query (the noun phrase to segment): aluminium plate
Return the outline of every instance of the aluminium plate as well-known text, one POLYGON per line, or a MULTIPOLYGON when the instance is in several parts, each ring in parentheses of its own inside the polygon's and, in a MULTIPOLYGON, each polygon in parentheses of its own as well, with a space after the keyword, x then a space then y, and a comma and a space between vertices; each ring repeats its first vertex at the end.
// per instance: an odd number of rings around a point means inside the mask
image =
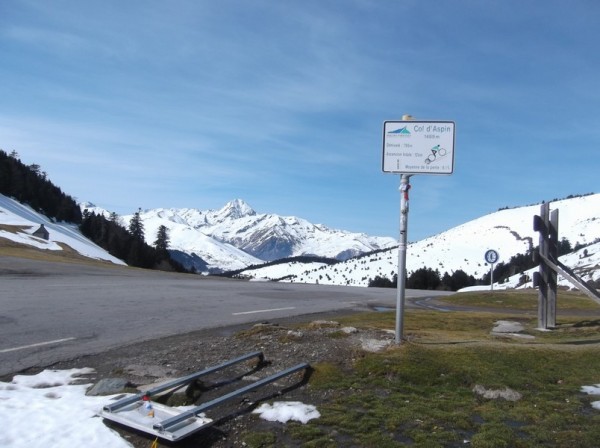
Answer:
POLYGON ((191 417, 172 427, 167 430, 161 431, 154 429, 153 425, 160 422, 177 416, 186 411, 190 407, 172 407, 153 402, 154 417, 147 416, 141 411, 144 403, 140 400, 113 412, 108 412, 105 410, 100 411, 99 415, 104 418, 128 427, 174 442, 182 439, 202 429, 205 429, 213 424, 213 420, 202 415, 191 417))

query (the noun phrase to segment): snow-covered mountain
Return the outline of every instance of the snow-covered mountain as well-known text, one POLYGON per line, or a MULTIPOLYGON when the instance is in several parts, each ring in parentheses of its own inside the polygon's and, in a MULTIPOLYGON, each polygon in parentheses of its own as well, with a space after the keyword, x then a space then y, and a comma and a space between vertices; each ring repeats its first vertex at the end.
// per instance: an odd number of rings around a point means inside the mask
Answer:
POLYGON ((57 223, 15 200, 0 194, 0 242, 4 239, 20 244, 50 251, 62 251, 65 244, 83 256, 100 260, 109 261, 115 264, 126 265, 123 261, 116 258, 83 236, 75 224, 63 223, 57 223), (48 233, 48 239, 37 237, 32 234, 43 224, 48 233))
MULTIPOLYGON (((507 262, 513 255, 526 253, 530 248, 539 245, 539 234, 533 230, 533 216, 540 213, 540 205, 534 205, 503 210, 487 215, 426 239, 410 244, 407 249, 407 270, 409 274, 420 268, 436 269, 442 274, 461 270, 479 279, 491 269, 484 259, 485 251, 495 249, 500 255, 500 262, 507 262)), ((243 271, 242 275, 258 278, 278 279, 288 276, 284 281, 344 285, 367 286, 370 279, 380 276, 390 278, 397 272, 398 260, 398 250, 394 248, 366 256, 352 259, 333 265, 292 263, 243 271)), ((562 262, 573 269, 586 280, 600 280, 600 211, 600 193, 553 202, 549 205, 552 210, 559 209, 559 238, 566 238, 573 246, 588 245, 579 251, 560 258, 562 262)), ((516 286, 517 280, 511 280, 511 285, 516 286)))
MULTIPOLYGON (((153 209, 140 212, 140 217, 143 223, 147 242, 152 244, 160 225, 164 225, 168 230, 171 250, 176 251, 175 256, 185 264, 190 262, 190 257, 196 257, 206 262, 206 270, 234 270, 282 258, 305 255, 312 255, 343 260, 357 255, 375 250, 394 246, 398 242, 390 237, 375 237, 364 234, 332 229, 320 224, 313 224, 302 218, 272 214, 258 213, 242 200, 237 199, 228 203, 220 209, 204 211, 190 208, 178 209, 153 209)), ((129 222, 132 215, 122 216, 123 222, 129 222)))
MULTIPOLYGON (((194 209, 158 209, 141 212, 147 241, 152 244, 160 224, 169 228, 170 248, 189 265, 201 267, 200 271, 217 268, 224 270, 242 269, 251 265, 261 265, 244 271, 242 275, 253 278, 280 279, 284 281, 344 285, 367 286, 370 279, 380 276, 391 278, 397 271, 397 256, 396 241, 391 238, 380 238, 330 229, 299 218, 257 213, 244 202, 236 199, 218 210, 201 211, 194 209), (272 265, 264 264, 264 259, 311 254, 332 258, 375 250, 375 252, 334 264, 293 261, 272 265)), ((409 274, 419 268, 426 267, 449 273, 459 270, 480 279, 491 267, 482 259, 487 249, 495 249, 500 255, 500 262, 509 260, 513 255, 526 253, 531 247, 538 245, 539 235, 533 229, 533 216, 540 213, 540 205, 535 205, 498 211, 466 223, 442 233, 408 245, 407 268, 409 274)), ((82 236, 75 225, 55 222, 10 198, 0 195, 0 238, 49 250, 62 250, 61 244, 66 244, 84 256, 124 264, 82 236), (48 241, 31 235, 43 223, 50 235, 48 241)), ((552 202, 550 208, 559 210, 559 238, 567 238, 573 246, 583 246, 577 251, 561 257, 560 261, 588 281, 600 281, 600 193, 552 202)), ((530 286, 522 283, 523 272, 519 273, 499 287, 530 286)), ((81 204, 83 208, 109 217, 109 212, 91 204, 81 204)), ((130 215, 121 217, 124 226, 131 219, 130 215)), ((559 277, 559 283, 564 285, 568 283, 559 277)), ((533 270, 524 274, 530 278, 533 270)))

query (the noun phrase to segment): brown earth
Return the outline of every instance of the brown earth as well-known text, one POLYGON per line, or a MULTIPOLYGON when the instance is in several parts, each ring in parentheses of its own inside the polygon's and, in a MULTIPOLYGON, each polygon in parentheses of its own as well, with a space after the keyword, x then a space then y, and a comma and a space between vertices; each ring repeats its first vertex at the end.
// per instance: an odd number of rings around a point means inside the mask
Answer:
MULTIPOLYGON (((251 325, 209 330, 126 346, 104 353, 57 363, 51 368, 60 369, 90 367, 95 369, 94 382, 104 378, 119 378, 128 380, 133 388, 164 380, 182 377, 254 351, 263 351, 266 361, 257 367, 257 361, 248 361, 208 376, 193 390, 188 388, 187 395, 200 394, 195 404, 201 404, 277 372, 305 362, 313 366, 332 365, 339 369, 350 369, 358 357, 368 351, 377 351, 393 342, 393 333, 377 330, 359 330, 341 327, 331 316, 321 315, 318 319, 304 324, 292 321, 251 325)), ((276 446, 298 446, 285 435, 285 424, 265 421, 250 412, 262 402, 283 401, 297 401, 316 406, 327 401, 331 392, 323 389, 314 390, 307 381, 311 373, 311 368, 304 375, 299 372, 258 390, 233 399, 207 412, 207 416, 214 420, 215 424, 175 444, 159 439, 159 446, 196 447, 247 447, 244 440, 250 432, 272 433, 277 441, 276 446)), ((154 440, 154 436, 134 431, 105 420, 105 422, 136 448, 149 447, 154 440)), ((181 393, 175 401, 180 403, 186 396, 181 393)))

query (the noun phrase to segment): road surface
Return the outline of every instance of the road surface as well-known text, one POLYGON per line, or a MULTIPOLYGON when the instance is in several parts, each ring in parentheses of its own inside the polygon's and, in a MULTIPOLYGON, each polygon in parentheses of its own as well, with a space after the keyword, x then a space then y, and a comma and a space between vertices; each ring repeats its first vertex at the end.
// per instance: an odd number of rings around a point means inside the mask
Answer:
MULTIPOLYGON (((99 353, 122 345, 205 329, 340 310, 363 309, 376 306, 395 308, 396 289, 350 287, 244 281, 116 267, 34 261, 10 257, 0 257, 0 375, 14 373, 30 367, 50 365, 58 361, 94 353, 99 353)), ((407 290, 406 299, 431 297, 436 292, 407 290)))

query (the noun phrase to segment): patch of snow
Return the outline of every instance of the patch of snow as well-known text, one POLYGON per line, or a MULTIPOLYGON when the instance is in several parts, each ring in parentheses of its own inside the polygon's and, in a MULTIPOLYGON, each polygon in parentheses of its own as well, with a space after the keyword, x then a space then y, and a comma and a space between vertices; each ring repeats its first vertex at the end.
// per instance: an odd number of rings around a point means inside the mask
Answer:
POLYGON ((55 370, 47 370, 35 375, 16 375, 10 383, 0 382, 0 419, 2 426, 0 433, 0 446, 14 448, 36 448, 109 447, 113 448, 132 447, 118 433, 109 429, 96 414, 113 397, 89 397, 84 394, 91 384, 73 384, 78 376, 91 374, 93 369, 72 369, 59 371, 55 370))
POLYGON ((589 386, 582 386, 580 391, 589 395, 600 395, 600 384, 595 384, 597 385, 589 386))
MULTIPOLYGON (((597 385, 589 386, 582 386, 580 391, 589 395, 600 395, 600 384, 595 384, 597 385)), ((591 406, 595 409, 600 410, 600 401, 593 401, 595 402, 591 402, 591 406)))
POLYGON ((252 412, 255 414, 259 414, 262 419, 269 421, 285 423, 291 420, 298 421, 304 424, 306 424, 309 420, 319 418, 320 414, 314 405, 307 405, 300 402, 275 402, 272 404, 264 403, 252 412))

